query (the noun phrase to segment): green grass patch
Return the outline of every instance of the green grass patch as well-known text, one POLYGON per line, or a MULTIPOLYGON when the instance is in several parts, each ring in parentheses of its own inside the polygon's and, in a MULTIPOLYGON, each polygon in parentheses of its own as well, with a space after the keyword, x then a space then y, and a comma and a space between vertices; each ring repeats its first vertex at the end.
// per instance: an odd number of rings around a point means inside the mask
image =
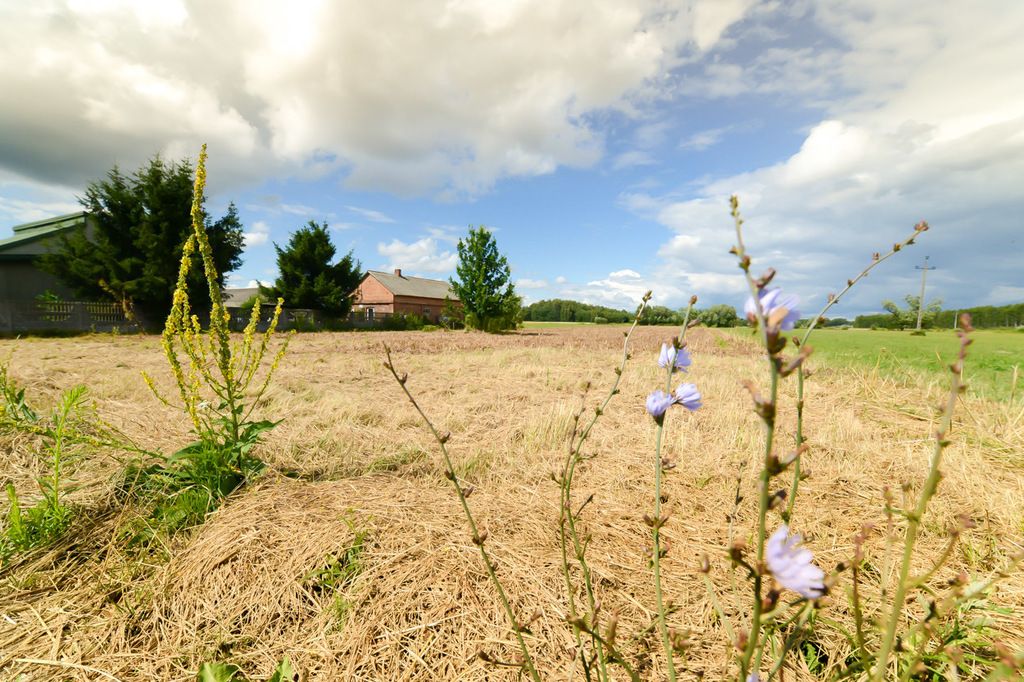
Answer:
MULTIPOLYGON (((921 373, 947 378, 949 365, 954 361, 958 348, 958 338, 953 330, 930 330, 923 336, 916 336, 904 331, 857 329, 825 329, 813 330, 808 344, 814 348, 814 360, 819 364, 843 367, 877 367, 882 373, 893 376, 921 373)), ((1024 334, 1009 330, 978 330, 973 333, 964 375, 970 394, 1004 401, 1024 394, 1024 334), (1014 390, 1015 366, 1019 375, 1014 390)), ((750 329, 735 329, 728 332, 745 336, 750 336, 750 329)))
POLYGON ((348 590, 362 572, 364 567, 362 557, 369 534, 369 530, 358 528, 354 517, 351 513, 342 519, 353 533, 353 539, 348 547, 336 554, 327 556, 322 566, 304 577, 303 581, 315 594, 333 593, 332 608, 335 621, 338 627, 343 627, 353 607, 353 602, 349 597, 348 590))
POLYGON ((129 523, 121 532, 130 545, 149 546, 156 538, 170 537, 181 531, 201 524, 230 494, 263 469, 262 461, 248 454, 211 441, 200 441, 158 463, 143 467, 128 466, 118 496, 140 505, 147 512, 129 523))

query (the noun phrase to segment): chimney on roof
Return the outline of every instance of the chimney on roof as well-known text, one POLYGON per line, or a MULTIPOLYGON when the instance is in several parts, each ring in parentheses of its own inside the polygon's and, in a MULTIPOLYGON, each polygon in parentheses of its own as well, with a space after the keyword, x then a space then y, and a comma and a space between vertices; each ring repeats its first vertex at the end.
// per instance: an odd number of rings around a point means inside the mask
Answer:
POLYGON ((400 268, 395 268, 394 271, 394 275, 398 277, 402 277, 402 272, 400 268))

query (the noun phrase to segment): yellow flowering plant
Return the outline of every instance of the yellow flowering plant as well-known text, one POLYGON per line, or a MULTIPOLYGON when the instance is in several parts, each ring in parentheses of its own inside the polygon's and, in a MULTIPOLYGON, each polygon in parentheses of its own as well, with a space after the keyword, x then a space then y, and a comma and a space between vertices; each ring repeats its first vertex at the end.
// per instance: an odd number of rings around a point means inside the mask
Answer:
MULTIPOLYGON (((240 340, 233 340, 229 331, 230 315, 223 302, 220 283, 203 218, 202 208, 206 183, 206 147, 204 143, 197 164, 191 212, 193 230, 183 247, 176 287, 162 337, 162 346, 177 385, 182 409, 189 415, 200 442, 178 454, 182 454, 196 447, 216 447, 231 454, 237 467, 243 469, 243 461, 261 433, 273 427, 277 422, 252 419, 253 411, 265 392, 286 351, 290 335, 286 336, 265 371, 261 372, 282 310, 283 300, 278 298, 269 326, 261 335, 257 331, 261 310, 261 305, 254 305, 240 340), (199 317, 191 311, 187 280, 197 252, 209 290, 211 305, 208 328, 204 329, 199 317)), ((173 404, 158 391, 151 377, 143 373, 144 379, 157 398, 169 405, 173 404)))

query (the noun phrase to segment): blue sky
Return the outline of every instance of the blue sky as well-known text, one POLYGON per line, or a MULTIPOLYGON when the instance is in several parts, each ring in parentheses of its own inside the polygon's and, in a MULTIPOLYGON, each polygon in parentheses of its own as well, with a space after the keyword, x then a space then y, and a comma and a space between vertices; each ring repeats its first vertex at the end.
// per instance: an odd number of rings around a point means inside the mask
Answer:
POLYGON ((157 152, 178 159, 209 143, 211 210, 236 202, 248 232, 244 265, 229 280, 238 285, 275 278, 274 246, 309 220, 327 221, 340 251, 352 250, 365 267, 442 278, 452 274, 456 241, 472 224, 491 226, 527 301, 560 296, 631 309, 647 287, 657 303, 678 307, 695 292, 703 305, 742 302, 744 285, 728 249, 734 240, 726 199, 740 195, 756 267, 777 267, 779 284, 802 295, 808 312, 923 218, 933 226, 916 247, 879 268, 836 314, 878 311, 881 301, 918 291, 918 265, 926 254, 938 268, 929 277, 929 294, 952 306, 1024 302, 1024 218, 1024 3, 956 2, 694 0, 690 2, 524 0, 221 2, 70 0, 0 6, 0 153, 0 237, 15 224, 77 209, 76 196, 115 163, 130 170, 157 152))

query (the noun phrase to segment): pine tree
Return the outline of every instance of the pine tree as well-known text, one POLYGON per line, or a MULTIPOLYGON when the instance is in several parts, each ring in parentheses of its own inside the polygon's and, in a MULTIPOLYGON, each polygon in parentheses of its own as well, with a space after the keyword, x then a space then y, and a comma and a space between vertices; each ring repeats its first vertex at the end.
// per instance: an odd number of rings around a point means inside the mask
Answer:
MULTIPOLYGON (((114 297, 120 301, 129 301, 148 323, 154 324, 163 320, 170 308, 183 246, 192 229, 190 213, 193 195, 193 167, 189 160, 167 163, 158 155, 131 175, 124 175, 117 166, 108 172, 106 179, 90 184, 80 202, 90 215, 86 229, 62 237, 55 251, 42 257, 40 265, 72 288, 81 296, 96 299, 114 297)), ((243 247, 243 229, 235 205, 231 204, 226 215, 213 223, 203 211, 209 237, 222 285, 224 274, 238 268, 243 247)), ((209 294, 202 273, 195 271, 189 289, 193 309, 209 309, 209 294)))
POLYGON ((466 325, 472 328, 493 332, 517 327, 522 315, 521 300, 515 291, 506 257, 500 254, 492 234, 483 225, 475 229, 471 228, 468 237, 464 240, 460 239, 458 245, 459 262, 456 268, 457 278, 450 279, 450 285, 463 305, 466 325))
POLYGON ((275 243, 279 274, 273 287, 263 290, 274 297, 280 296, 288 307, 314 309, 340 316, 346 316, 351 308, 352 295, 360 283, 362 274, 360 262, 354 259, 351 251, 336 263, 332 263, 337 251, 331 241, 327 223, 319 224, 312 221, 292 234, 287 245, 283 249, 275 243))

